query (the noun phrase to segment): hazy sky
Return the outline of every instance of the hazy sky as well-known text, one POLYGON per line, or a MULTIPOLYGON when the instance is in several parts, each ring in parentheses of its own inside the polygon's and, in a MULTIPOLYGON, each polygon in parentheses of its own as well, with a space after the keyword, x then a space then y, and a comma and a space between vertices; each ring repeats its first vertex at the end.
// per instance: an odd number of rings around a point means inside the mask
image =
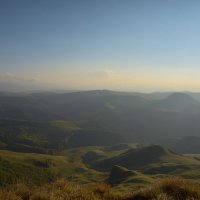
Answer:
POLYGON ((194 0, 0 0, 0 90, 65 89, 105 89, 141 91, 170 90, 191 90, 200 91, 200 0, 194 0))

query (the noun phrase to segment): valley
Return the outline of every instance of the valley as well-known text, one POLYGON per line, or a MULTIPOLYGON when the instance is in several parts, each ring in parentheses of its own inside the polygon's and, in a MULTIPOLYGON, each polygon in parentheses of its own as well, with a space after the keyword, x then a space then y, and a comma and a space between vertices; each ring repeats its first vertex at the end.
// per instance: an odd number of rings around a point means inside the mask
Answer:
POLYGON ((200 137, 200 125, 198 121, 200 114, 200 104, 198 98, 185 93, 161 94, 149 94, 106 91, 90 91, 86 92, 77 92, 61 94, 52 93, 10 94, 0 94, 0 186, 4 188, 21 183, 27 186, 42 187, 48 184, 53 184, 60 180, 74 184, 80 184, 84 187, 91 184, 107 184, 111 191, 116 189, 128 195, 131 189, 143 188, 167 179, 172 180, 176 177, 184 180, 196 182, 200 182, 200 147, 199 143, 200 137))

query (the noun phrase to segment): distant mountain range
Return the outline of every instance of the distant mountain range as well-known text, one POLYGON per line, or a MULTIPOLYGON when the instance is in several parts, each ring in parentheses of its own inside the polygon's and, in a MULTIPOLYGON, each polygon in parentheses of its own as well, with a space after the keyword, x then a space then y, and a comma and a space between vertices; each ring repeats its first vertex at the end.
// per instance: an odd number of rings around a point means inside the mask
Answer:
MULTIPOLYGON (((5 149, 12 149, 20 151, 38 152, 53 151, 71 147, 95 145, 104 146, 118 143, 135 142, 146 144, 154 143, 169 147, 176 151, 181 152, 188 153, 200 152, 200 146, 195 144, 195 151, 190 144, 185 148, 185 138, 196 138, 200 137, 200 93, 192 93, 188 92, 182 93, 150 93, 152 94, 139 93, 119 92, 103 90, 97 90, 95 91, 88 91, 61 93, 46 92, 34 93, 0 93, 0 148, 5 149), (78 127, 74 129, 69 127, 78 127)), ((193 143, 191 139, 187 141, 193 143)))

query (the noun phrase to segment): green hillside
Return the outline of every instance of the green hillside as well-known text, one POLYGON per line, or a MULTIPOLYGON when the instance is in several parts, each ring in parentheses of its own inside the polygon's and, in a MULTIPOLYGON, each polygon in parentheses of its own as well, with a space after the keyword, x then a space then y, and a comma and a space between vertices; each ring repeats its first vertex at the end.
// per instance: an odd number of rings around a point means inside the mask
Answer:
MULTIPOLYGON (((200 179, 200 174, 199 169, 200 163, 199 159, 194 158, 173 153, 169 150, 163 148, 163 147, 155 145, 151 145, 153 146, 140 147, 132 149, 132 148, 122 153, 113 156, 106 159, 100 159, 95 162, 93 162, 91 166, 98 170, 103 171, 110 171, 112 178, 113 170, 113 166, 115 166, 114 170, 115 169, 120 169, 121 170, 120 174, 123 170, 128 170, 129 173, 133 172, 141 176, 142 174, 141 180, 144 179, 144 183, 149 181, 152 179, 161 179, 164 177, 179 176, 190 179, 200 179), (149 178, 149 180, 146 180, 145 176, 149 178), (115 168, 117 164, 118 168, 115 168)), ((126 174, 125 176, 121 178, 126 178, 126 174)), ((116 175, 116 180, 118 177, 116 175)), ((131 182, 134 183, 134 181, 131 182)))
POLYGON ((60 152, 59 155, 50 155, 27 153, 19 153, 8 151, 0 151, 0 174, 1 180, 0 184, 3 185, 18 182, 16 181, 21 181, 33 184, 41 184, 54 181, 59 178, 63 178, 70 181, 83 183, 98 182, 105 182, 116 186, 125 187, 130 187, 134 185, 143 185, 164 178, 162 177, 178 176, 190 179, 200 179, 200 174, 199 170, 200 164, 200 160, 193 157, 179 155, 172 152, 159 146, 148 146, 142 147, 135 144, 122 144, 117 146, 103 147, 94 147, 96 146, 73 148, 60 152))
POLYGON ((112 185, 113 186, 117 185, 122 184, 127 187, 128 186, 130 187, 131 185, 136 184, 139 186, 142 185, 153 182, 153 178, 151 176, 145 175, 137 171, 133 170, 128 170, 127 168, 115 165, 115 166, 112 167, 108 180, 108 183, 112 185))
POLYGON ((11 152, 7 151, 0 151, 0 183, 1 185, 14 183, 21 182, 21 181, 26 183, 35 184, 42 184, 53 181, 60 177, 66 176, 67 172, 66 174, 65 166, 68 166, 69 164, 66 159, 66 158, 59 156, 52 156, 36 154, 20 153, 11 152))
POLYGON ((77 182, 92 182, 97 180, 102 181, 106 178, 106 173, 102 173, 89 168, 82 162, 81 157, 81 153, 84 154, 86 150, 81 150, 82 152, 74 150, 76 152, 69 152, 64 156, 58 156, 46 155, 27 153, 18 153, 7 151, 0 151, 0 185, 10 184, 12 183, 23 182, 31 184, 42 184, 51 182, 56 180, 60 178, 77 182))

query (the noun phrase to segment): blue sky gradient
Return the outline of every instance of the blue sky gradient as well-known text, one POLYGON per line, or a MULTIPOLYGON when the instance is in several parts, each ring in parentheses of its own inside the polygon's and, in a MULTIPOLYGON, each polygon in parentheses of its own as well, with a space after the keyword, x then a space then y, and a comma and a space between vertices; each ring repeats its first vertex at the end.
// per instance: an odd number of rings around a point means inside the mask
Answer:
POLYGON ((200 90, 200 82, 197 78, 200 74, 200 61, 199 57, 200 49, 200 1, 194 0, 110 0, 0 0, 0 90, 51 89, 105 89, 150 91, 159 90, 200 90))

